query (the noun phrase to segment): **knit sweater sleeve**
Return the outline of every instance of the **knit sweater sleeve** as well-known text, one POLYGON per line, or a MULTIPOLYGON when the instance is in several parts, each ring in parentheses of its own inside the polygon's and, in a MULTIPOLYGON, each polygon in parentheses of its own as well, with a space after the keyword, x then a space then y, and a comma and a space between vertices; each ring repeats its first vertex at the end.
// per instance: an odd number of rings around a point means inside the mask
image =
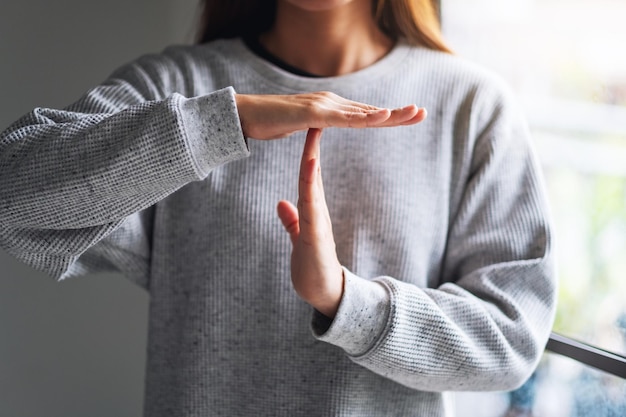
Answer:
POLYGON ((327 327, 317 314, 313 322, 313 330, 318 338, 343 348, 355 362, 380 375, 412 388, 427 391, 468 390, 507 390, 520 385, 531 373, 543 352, 553 320, 555 305, 555 275, 547 210, 538 169, 534 160, 525 123, 505 94, 473 105, 475 132, 470 164, 463 192, 449 227, 446 254, 442 260, 442 275, 438 288, 424 288, 386 276, 369 281, 346 270, 344 295, 334 321, 327 327))
MULTIPOLYGON (((145 265, 149 256, 147 243, 150 226, 149 207, 186 184, 205 178, 215 166, 247 156, 248 150, 240 125, 232 88, 225 88, 203 96, 190 97, 181 66, 173 59, 164 54, 144 57, 118 70, 103 84, 89 91, 78 101, 65 109, 36 108, 0 133, 0 247, 22 261, 61 280, 84 269, 76 263, 80 255, 116 231, 125 236, 110 239, 109 245, 126 245, 123 249, 136 263, 145 265)), ((85 264, 93 266, 97 264, 93 257, 85 264)))

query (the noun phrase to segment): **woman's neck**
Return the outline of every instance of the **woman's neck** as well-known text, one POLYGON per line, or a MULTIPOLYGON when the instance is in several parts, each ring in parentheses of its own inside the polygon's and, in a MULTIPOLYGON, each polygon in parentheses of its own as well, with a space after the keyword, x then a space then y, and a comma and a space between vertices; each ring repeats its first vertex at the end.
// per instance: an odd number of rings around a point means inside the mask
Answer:
POLYGON ((383 34, 377 26, 372 15, 370 0, 353 0, 343 5, 320 11, 309 11, 283 0, 279 0, 275 24, 271 30, 261 35, 260 42, 269 52, 290 65, 312 74, 323 76, 335 76, 354 72, 373 64, 389 52, 393 45, 393 41, 383 34))

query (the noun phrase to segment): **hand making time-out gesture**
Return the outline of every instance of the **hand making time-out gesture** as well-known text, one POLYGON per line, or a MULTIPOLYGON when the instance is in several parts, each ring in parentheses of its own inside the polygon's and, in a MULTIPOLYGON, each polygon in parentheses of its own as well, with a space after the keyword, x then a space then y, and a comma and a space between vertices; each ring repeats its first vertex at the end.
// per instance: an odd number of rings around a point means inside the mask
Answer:
POLYGON ((318 129, 308 129, 300 167, 297 208, 288 201, 280 201, 277 207, 278 215, 290 236, 293 246, 291 261, 292 284, 296 292, 301 298, 327 317, 334 318, 343 293, 343 271, 337 257, 331 222, 324 194, 320 165, 320 143, 322 131, 318 129))

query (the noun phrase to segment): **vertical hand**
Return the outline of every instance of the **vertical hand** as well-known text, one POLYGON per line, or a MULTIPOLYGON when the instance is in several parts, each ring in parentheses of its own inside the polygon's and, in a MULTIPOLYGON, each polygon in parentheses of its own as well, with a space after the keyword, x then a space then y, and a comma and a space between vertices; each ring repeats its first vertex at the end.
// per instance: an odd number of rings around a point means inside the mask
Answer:
POLYGON ((299 194, 297 208, 287 201, 280 201, 277 207, 278 215, 290 236, 293 246, 291 265, 292 283, 297 294, 321 313, 332 319, 335 315, 343 294, 343 271, 337 257, 331 222, 325 199, 319 162, 321 129, 309 129, 302 156, 298 190, 299 194))

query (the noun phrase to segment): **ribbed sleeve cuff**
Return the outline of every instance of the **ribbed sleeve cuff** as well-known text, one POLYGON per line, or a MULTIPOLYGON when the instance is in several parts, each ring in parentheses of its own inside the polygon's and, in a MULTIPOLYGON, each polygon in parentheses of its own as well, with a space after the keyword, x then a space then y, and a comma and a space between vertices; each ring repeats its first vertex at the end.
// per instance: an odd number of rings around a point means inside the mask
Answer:
POLYGON ((249 156, 249 150, 243 134, 235 100, 235 91, 231 86, 206 95, 183 100, 180 106, 180 114, 183 126, 197 171, 200 178, 205 178, 212 169, 222 164, 249 156))
POLYGON ((390 298, 385 287, 375 281, 371 281, 358 277, 344 267, 344 293, 335 317, 332 321, 315 310, 312 323, 312 330, 315 337, 319 340, 341 347, 350 355, 357 356, 364 354, 374 345, 384 331, 388 319, 390 298))

